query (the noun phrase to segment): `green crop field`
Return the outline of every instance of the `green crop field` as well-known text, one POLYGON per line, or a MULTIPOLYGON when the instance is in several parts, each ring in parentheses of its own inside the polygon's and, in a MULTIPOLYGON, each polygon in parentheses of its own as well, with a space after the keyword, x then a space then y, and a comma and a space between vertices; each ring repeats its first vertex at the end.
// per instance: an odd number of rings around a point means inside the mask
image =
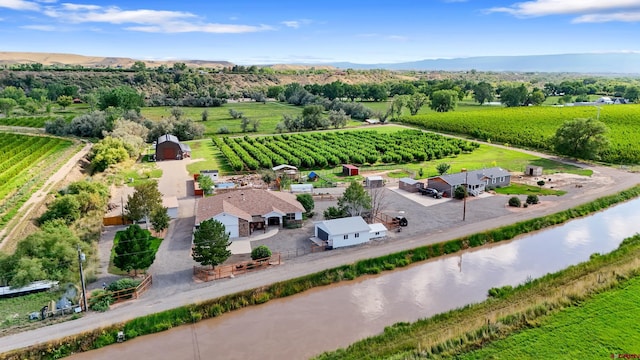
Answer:
MULTIPOLYGON (((184 112, 183 118, 189 118, 205 126, 205 135, 212 135, 219 134, 220 128, 225 128, 232 134, 242 133, 241 128, 241 120, 232 118, 229 113, 230 108, 242 113, 244 116, 251 120, 258 120, 259 124, 257 134, 267 134, 274 133, 277 124, 282 121, 283 115, 286 114, 294 117, 302 114, 303 107, 299 107, 277 102, 267 102, 266 104, 253 102, 239 102, 237 103, 227 103, 220 107, 203 108, 185 107, 180 107, 184 112), (208 121, 201 122, 202 112, 206 109, 208 112, 208 121)), ((158 120, 171 117, 171 107, 147 107, 142 109, 141 113, 143 116, 152 120, 158 120)), ((362 125, 360 121, 351 121, 346 126, 355 126, 362 125)))
POLYGON ((4 118, 0 118, 0 125, 7 126, 19 126, 23 127, 44 128, 45 122, 54 120, 59 117, 63 117, 66 121, 70 121, 75 115, 71 114, 61 114, 59 115, 50 115, 30 116, 8 117, 4 118))
POLYGON ((428 161, 471 152, 477 148, 478 144, 459 139, 449 138, 436 134, 423 132, 418 130, 401 130, 391 133, 363 130, 365 131, 354 131, 318 132, 303 134, 286 134, 258 137, 214 138, 214 142, 235 171, 265 169, 281 164, 287 164, 306 169, 319 168, 332 168, 342 163, 365 164, 401 164, 428 161))
MULTIPOLYGON (((560 125, 566 120, 578 118, 594 118, 598 116, 596 106, 576 106, 574 107, 529 107, 507 108, 491 108, 475 111, 432 113, 422 115, 403 117, 403 122, 420 126, 432 130, 453 133, 464 134, 483 140, 489 140, 518 146, 550 150, 552 145, 551 139, 560 125)), ((640 105, 606 105, 600 107, 599 119, 605 123, 609 130, 608 137, 611 143, 610 148, 602 154, 602 161, 618 164, 640 164, 640 127, 637 123, 640 112, 640 105)))
POLYGON ((0 160, 0 228, 4 227, 15 215, 20 207, 43 181, 56 169, 60 162, 66 158, 63 154, 65 150, 70 148, 73 142, 57 138, 38 136, 32 136, 4 133, 0 132, 0 153, 4 154, 0 160))
POLYGON ((615 358, 613 354, 640 354, 640 325, 637 320, 640 316, 640 277, 634 277, 624 287, 599 294, 580 305, 540 319, 540 325, 514 334, 502 340, 491 342, 479 350, 456 356, 457 359, 598 359, 615 358))

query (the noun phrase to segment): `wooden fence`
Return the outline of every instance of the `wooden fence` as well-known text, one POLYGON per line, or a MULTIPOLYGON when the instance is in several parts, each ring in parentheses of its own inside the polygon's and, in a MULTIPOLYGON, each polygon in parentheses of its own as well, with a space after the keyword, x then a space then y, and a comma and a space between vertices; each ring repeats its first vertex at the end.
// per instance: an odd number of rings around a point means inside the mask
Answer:
POLYGON ((215 266, 213 269, 207 266, 208 267, 193 266, 193 275, 198 279, 206 282, 219 279, 231 277, 249 272, 265 269, 273 265, 281 265, 281 253, 274 253, 271 257, 260 259, 240 262, 232 264, 215 266))
MULTIPOLYGON (((116 291, 110 291, 107 293, 97 296, 98 298, 106 296, 111 296, 114 300, 112 304, 118 303, 124 301, 132 299, 137 299, 152 286, 152 274, 147 274, 140 284, 133 288, 129 288, 116 291)), ((80 304, 83 304, 82 295, 80 297, 80 304)), ((89 301, 92 297, 90 295, 87 298, 89 301)))

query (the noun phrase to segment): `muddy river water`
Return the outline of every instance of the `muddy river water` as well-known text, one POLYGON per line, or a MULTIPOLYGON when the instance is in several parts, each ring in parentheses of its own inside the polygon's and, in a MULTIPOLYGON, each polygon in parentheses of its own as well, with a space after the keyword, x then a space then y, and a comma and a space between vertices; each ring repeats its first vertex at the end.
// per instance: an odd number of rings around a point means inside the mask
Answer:
POLYGON ((165 332, 146 336, 71 357, 77 359, 137 360, 142 359, 303 359, 350 344, 365 337, 380 333, 386 326, 402 321, 410 322, 485 299, 489 288, 517 284, 586 260, 595 252, 606 253, 616 248, 623 239, 640 231, 640 200, 635 200, 581 219, 508 242, 431 261, 392 272, 316 289, 288 298, 276 300, 192 325, 179 327, 165 332))

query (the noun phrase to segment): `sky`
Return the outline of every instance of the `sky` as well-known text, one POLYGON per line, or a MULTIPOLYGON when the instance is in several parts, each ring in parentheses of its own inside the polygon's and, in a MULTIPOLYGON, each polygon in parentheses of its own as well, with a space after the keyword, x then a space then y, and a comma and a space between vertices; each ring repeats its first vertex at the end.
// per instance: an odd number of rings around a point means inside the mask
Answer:
POLYGON ((228 61, 238 64, 308 63, 349 62, 369 64, 414 61, 426 59, 502 55, 533 55, 606 52, 640 52, 640 0, 537 0, 516 2, 512 0, 403 0, 337 1, 333 0, 311 1, 246 0, 242 1, 88 0, 69 2, 54 0, 0 0, 0 51, 67 53, 94 56, 108 56, 155 60, 195 59, 228 61))

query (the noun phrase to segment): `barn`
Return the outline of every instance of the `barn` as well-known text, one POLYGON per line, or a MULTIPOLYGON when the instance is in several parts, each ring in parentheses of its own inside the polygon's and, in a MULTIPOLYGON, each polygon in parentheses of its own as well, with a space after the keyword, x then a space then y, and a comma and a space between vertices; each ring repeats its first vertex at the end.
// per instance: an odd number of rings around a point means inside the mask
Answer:
POLYGON ((344 176, 355 176, 359 174, 359 168, 354 165, 347 164, 343 164, 342 172, 344 176))
POLYGON ((156 146, 156 151, 155 155, 157 160, 180 160, 187 157, 190 157, 191 151, 189 145, 180 142, 176 136, 167 134, 161 136, 157 139, 156 146))

